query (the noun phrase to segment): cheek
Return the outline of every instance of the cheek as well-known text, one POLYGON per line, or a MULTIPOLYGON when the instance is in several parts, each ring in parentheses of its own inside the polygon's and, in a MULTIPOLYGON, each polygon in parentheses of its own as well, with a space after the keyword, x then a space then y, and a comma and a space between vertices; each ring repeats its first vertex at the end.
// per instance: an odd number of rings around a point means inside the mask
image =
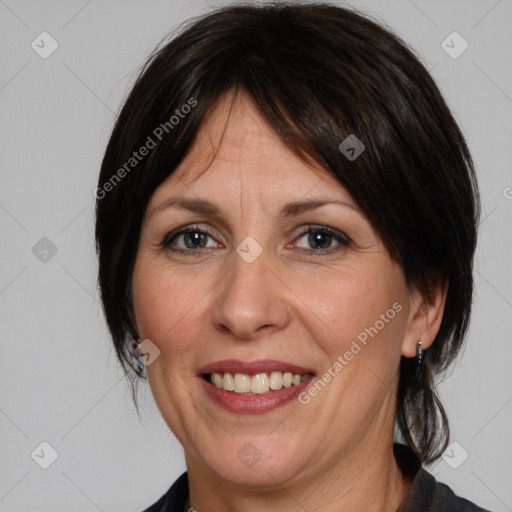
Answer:
POLYGON ((194 338, 195 331, 199 329, 201 322, 198 317, 201 311, 201 302, 207 299, 207 295, 210 288, 206 279, 200 281, 194 280, 185 273, 179 273, 159 265, 147 258, 142 257, 137 260, 134 272, 133 285, 133 296, 135 317, 139 331, 139 336, 150 339, 161 348, 171 348, 170 343, 172 339, 172 351, 181 350, 180 344, 188 345, 187 341, 194 338), (176 338, 175 333, 179 330, 180 335, 176 338))
POLYGON ((384 353, 395 358, 395 353, 401 345, 401 337, 403 333, 405 314, 405 283, 400 268, 392 262, 387 261, 385 265, 364 271, 336 272, 317 278, 314 288, 309 280, 303 280, 294 287, 294 291, 301 300, 299 308, 302 321, 317 344, 331 361, 344 354, 356 340, 367 354, 361 360, 371 357, 381 357, 384 353))

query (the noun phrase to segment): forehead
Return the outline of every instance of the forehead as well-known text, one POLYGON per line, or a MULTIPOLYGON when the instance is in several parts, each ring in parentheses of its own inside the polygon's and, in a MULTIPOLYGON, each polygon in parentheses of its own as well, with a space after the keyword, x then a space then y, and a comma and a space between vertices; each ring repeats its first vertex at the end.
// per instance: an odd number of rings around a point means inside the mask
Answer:
POLYGON ((194 142, 186 156, 174 172, 155 192, 152 203, 164 198, 170 192, 191 195, 205 193, 226 196, 230 194, 241 194, 243 188, 245 193, 260 196, 270 200, 274 197, 291 198, 308 195, 309 200, 316 195, 342 196, 347 201, 349 195, 339 181, 326 170, 317 165, 307 163, 288 148, 260 114, 252 99, 245 93, 241 93, 235 97, 231 94, 225 95, 216 102, 205 117, 194 142))

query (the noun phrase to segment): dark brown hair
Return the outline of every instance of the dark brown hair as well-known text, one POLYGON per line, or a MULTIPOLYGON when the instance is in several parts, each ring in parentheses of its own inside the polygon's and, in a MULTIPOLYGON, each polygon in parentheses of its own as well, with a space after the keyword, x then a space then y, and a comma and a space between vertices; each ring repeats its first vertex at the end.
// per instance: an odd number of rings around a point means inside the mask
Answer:
POLYGON ((397 397, 396 424, 404 440, 427 462, 437 459, 448 444, 449 432, 447 417, 435 389, 434 376, 444 371, 460 351, 469 323, 473 285, 472 269, 479 212, 479 200, 473 164, 461 132, 429 73, 406 44, 390 31, 359 12, 326 3, 256 3, 226 6, 190 21, 171 41, 159 46, 144 65, 119 114, 103 159, 96 197, 96 244, 99 257, 99 283, 104 311, 119 360, 133 384, 142 373, 134 361, 132 346, 137 333, 133 318, 131 283, 142 219, 149 200, 156 188, 174 171, 189 150, 205 116, 214 102, 229 92, 246 91, 275 133, 300 157, 314 161, 330 172, 352 195, 379 234, 393 258, 401 264, 407 283, 427 296, 435 282, 449 282, 446 304, 440 330, 420 365, 413 359, 402 357, 397 397), (337 147, 350 134, 354 134, 366 145, 363 154, 351 161, 337 147), (138 155, 141 147, 146 147, 145 156, 138 155))

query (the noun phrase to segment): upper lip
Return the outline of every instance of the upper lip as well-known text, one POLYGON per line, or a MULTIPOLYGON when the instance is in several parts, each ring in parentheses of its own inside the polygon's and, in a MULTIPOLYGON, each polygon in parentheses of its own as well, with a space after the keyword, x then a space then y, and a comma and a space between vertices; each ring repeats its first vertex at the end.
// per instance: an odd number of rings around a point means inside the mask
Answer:
POLYGON ((198 375, 216 373, 222 373, 226 372, 231 374, 240 373, 250 375, 254 375, 260 373, 268 373, 274 371, 290 372, 294 374, 300 374, 315 373, 314 370, 284 361, 264 359, 249 361, 243 361, 235 359, 229 359, 210 363, 202 367, 198 371, 198 375))

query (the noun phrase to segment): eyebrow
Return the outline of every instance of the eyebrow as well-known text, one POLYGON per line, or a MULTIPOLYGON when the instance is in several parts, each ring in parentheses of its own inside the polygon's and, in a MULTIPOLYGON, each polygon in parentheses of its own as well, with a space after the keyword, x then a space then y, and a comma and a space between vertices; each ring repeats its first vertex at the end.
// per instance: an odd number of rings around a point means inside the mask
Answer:
MULTIPOLYGON (((153 214, 171 207, 183 209, 200 214, 206 214, 219 217, 223 216, 222 210, 216 205, 208 200, 189 198, 182 198, 174 197, 168 199, 150 211, 148 217, 151 217, 153 214)), ((315 199, 317 200, 295 201, 289 202, 284 205, 280 214, 280 219, 292 216, 297 216, 301 214, 321 207, 330 204, 336 204, 348 207, 356 211, 360 211, 358 207, 350 203, 339 200, 329 199, 315 199)))

